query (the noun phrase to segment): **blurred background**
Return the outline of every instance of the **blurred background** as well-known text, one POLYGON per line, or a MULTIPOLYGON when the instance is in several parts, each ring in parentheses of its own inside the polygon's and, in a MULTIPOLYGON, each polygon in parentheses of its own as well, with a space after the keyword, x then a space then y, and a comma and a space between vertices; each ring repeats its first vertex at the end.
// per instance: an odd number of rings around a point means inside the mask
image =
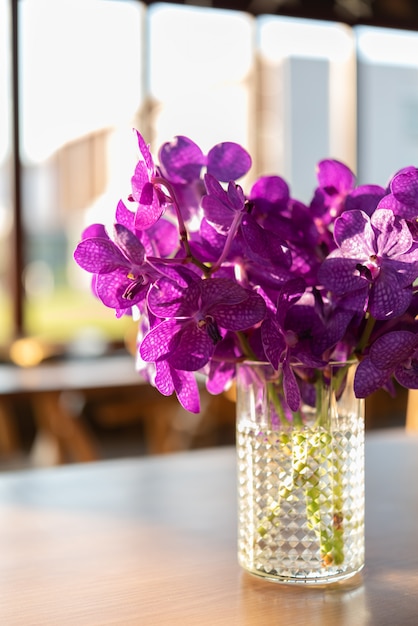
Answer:
MULTIPOLYGON (((229 2, 145 3, 134 0, 0 0, 0 425, 0 468, 52 464, 232 443, 234 435, 234 398, 203 396, 202 415, 192 416, 179 409, 175 401, 152 392, 134 372, 135 324, 128 318, 118 319, 91 295, 89 278, 73 261, 72 255, 84 226, 95 221, 110 224, 116 203, 130 192, 130 179, 138 154, 132 128, 138 128, 154 149, 177 134, 189 135, 205 151, 220 141, 239 141, 253 156, 253 167, 244 184, 261 174, 279 173, 289 181, 294 195, 308 202, 315 183, 315 163, 324 156, 342 160, 356 172, 359 181, 383 185, 402 166, 418 164, 418 6, 413 0, 335 0, 310 2, 299 0, 233 0, 229 2)), ((367 402, 366 424, 368 428, 391 427, 405 422, 406 395, 401 389, 396 399, 378 393, 367 402)))

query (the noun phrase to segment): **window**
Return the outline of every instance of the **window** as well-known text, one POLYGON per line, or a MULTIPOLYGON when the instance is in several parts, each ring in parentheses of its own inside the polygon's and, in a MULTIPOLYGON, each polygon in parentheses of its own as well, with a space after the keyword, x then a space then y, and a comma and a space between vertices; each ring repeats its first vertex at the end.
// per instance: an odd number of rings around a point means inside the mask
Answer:
POLYGON ((361 182, 379 179, 384 185, 391 175, 401 167, 408 165, 418 165, 418 33, 395 30, 358 27, 356 31, 358 58, 358 106, 359 110, 358 123, 359 144, 358 148, 359 174, 361 182))
POLYGON ((121 337, 128 324, 115 320, 113 311, 106 309, 90 295, 87 276, 73 262, 72 253, 84 226, 91 221, 109 222, 111 213, 126 182, 124 178, 130 170, 129 154, 134 155, 131 128, 140 114, 144 99, 142 59, 144 8, 140 3, 93 0, 22 0, 19 4, 19 47, 22 189, 22 223, 25 245, 24 270, 23 275, 25 332, 54 342, 72 340, 90 330, 90 337, 98 342, 121 337))
POLYGON ((11 336, 13 328, 12 275, 12 260, 13 256, 12 241, 13 226, 12 199, 13 192, 12 183, 12 154, 11 150, 12 140, 11 130, 12 126, 11 121, 12 112, 9 104, 11 100, 11 18, 8 0, 0 0, 0 15, 4 17, 0 21, 0 58, 5 60, 0 76, 0 126, 2 130, 0 134, 0 247, 1 251, 0 260, 0 344, 4 344, 7 339, 11 336))
POLYGON ((62 345, 70 342, 97 350, 133 331, 130 319, 119 320, 91 295, 88 277, 73 263, 72 254, 84 225, 96 220, 110 225, 116 201, 130 192, 130 177, 137 155, 132 127, 138 128, 155 148, 175 134, 187 134, 206 150, 222 139, 241 142, 254 158, 251 176, 274 172, 283 174, 290 181, 294 195, 308 199, 315 182, 315 162, 326 156, 342 159, 357 172, 359 180, 383 185, 397 168, 418 162, 418 34, 271 15, 256 16, 237 11, 159 3, 148 6, 135 0, 0 0, 1 13, 8 18, 0 20, 1 56, 7 60, 8 73, 0 74, 0 119, 5 132, 0 134, 0 237, 3 252, 0 263, 0 342, 6 346, 17 332, 62 345), (9 6, 17 7, 20 166, 19 209, 13 222, 12 148, 13 134, 11 32, 14 23, 9 6), (14 270, 22 270, 13 287, 14 270), (24 261, 19 269, 19 243, 24 261))

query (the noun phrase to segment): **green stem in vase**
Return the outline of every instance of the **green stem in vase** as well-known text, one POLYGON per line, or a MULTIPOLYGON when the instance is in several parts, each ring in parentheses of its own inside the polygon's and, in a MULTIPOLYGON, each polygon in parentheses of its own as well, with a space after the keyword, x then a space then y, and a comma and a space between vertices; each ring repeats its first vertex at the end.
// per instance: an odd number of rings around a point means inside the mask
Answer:
POLYGON ((280 421, 283 425, 287 425, 288 423, 285 416, 282 402, 279 396, 278 383, 275 381, 269 381, 267 384, 267 392, 268 396, 269 404, 273 409, 280 421))
POLYGON ((315 533, 322 562, 325 567, 341 565, 344 561, 344 528, 343 467, 340 448, 332 430, 333 414, 333 403, 345 385, 344 381, 349 365, 338 368, 334 377, 325 380, 320 376, 316 384, 316 401, 314 422, 311 427, 300 412, 293 413, 293 420, 289 420, 285 414, 282 403, 283 389, 279 387, 277 381, 267 382, 267 391, 271 410, 278 418, 272 444, 287 449, 291 461, 292 471, 289 475, 281 479, 276 495, 269 504, 267 513, 258 527, 259 536, 265 537, 272 525, 277 528, 281 523, 280 517, 283 509, 283 503, 292 503, 298 498, 303 498, 305 503, 306 519, 309 528, 315 533), (287 433, 280 432, 280 423, 286 425, 287 433))
MULTIPOLYGON (((283 400, 284 396, 283 385, 277 381, 269 381, 267 384, 267 391, 269 402, 269 404, 272 408, 282 424, 288 427, 290 423, 297 427, 302 427, 304 422, 300 411, 292 412, 292 423, 287 419, 283 407, 283 400)), ((276 427, 272 425, 273 430, 276 427)), ((272 424, 274 420, 270 420, 272 424)))
POLYGON ((339 448, 334 445, 332 452, 333 486, 333 517, 332 521, 333 537, 333 550, 332 554, 333 560, 333 564, 338 565, 344 563, 344 517, 343 513, 344 507, 342 476, 343 474, 339 448))
POLYGON ((315 387, 316 387, 316 411, 317 417, 315 422, 317 426, 327 428, 329 424, 329 398, 324 399, 323 395, 325 387, 324 388, 322 377, 317 380, 315 387))
POLYGON ((321 557, 325 566, 341 564, 344 560, 344 539, 343 534, 341 464, 333 452, 333 441, 331 433, 325 430, 297 433, 293 448, 294 484, 302 487, 305 491, 306 510, 308 524, 314 531, 318 539, 321 557), (331 460, 332 464, 331 470, 333 483, 332 490, 333 499, 328 499, 324 496, 321 484, 325 467, 331 460), (310 459, 314 459, 314 470, 311 469, 310 459))

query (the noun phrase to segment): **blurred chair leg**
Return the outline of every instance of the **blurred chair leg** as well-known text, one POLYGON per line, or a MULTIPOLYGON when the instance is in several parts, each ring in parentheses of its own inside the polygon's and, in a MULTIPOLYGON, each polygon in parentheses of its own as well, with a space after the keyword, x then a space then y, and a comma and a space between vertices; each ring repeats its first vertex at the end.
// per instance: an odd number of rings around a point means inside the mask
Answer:
POLYGON ((6 399, 2 398, 0 401, 0 452, 5 455, 10 456, 20 451, 20 445, 19 438, 15 424, 13 412, 10 407, 6 399))
POLYGON ((34 454, 41 451, 47 442, 48 448, 47 457, 55 459, 57 463, 70 462, 85 462, 98 460, 100 457, 95 439, 79 415, 71 412, 63 400, 61 392, 46 392, 33 395, 32 402, 38 433, 34 446, 34 454))
POLYGON ((407 413, 406 416, 406 430, 410 432, 418 432, 418 389, 410 389, 408 392, 407 413))
POLYGON ((176 404, 171 405, 171 400, 164 397, 160 401, 156 400, 142 405, 144 426, 144 430, 147 452, 150 454, 159 454, 171 452, 180 449, 184 449, 177 440, 173 441, 172 416, 173 407, 178 408, 176 404))

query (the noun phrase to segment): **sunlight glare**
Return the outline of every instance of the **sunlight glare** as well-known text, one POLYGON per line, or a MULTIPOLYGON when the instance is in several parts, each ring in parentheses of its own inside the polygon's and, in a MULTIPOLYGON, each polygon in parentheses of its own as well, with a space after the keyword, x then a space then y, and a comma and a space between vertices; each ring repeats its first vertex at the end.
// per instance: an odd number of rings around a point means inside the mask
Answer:
POLYGON ((137 52, 140 46, 141 35, 140 4, 132 2, 121 3, 113 1, 87 0, 28 0, 20 3, 21 17, 21 56, 20 63, 22 79, 22 146, 24 159, 30 162, 41 162, 70 141, 103 128, 112 127, 121 119, 132 118, 139 105, 142 87, 139 56, 137 52))
POLYGON ((337 23, 280 17, 268 16, 263 16, 259 18, 260 32, 263 37, 263 53, 265 57, 274 61, 286 57, 324 58, 331 61, 344 62, 352 56, 352 37, 350 28, 343 24, 337 23))
POLYGON ((379 64, 392 66, 413 67, 418 67, 418 33, 391 29, 366 27, 361 26, 354 29, 357 37, 359 59, 372 64, 379 64))

